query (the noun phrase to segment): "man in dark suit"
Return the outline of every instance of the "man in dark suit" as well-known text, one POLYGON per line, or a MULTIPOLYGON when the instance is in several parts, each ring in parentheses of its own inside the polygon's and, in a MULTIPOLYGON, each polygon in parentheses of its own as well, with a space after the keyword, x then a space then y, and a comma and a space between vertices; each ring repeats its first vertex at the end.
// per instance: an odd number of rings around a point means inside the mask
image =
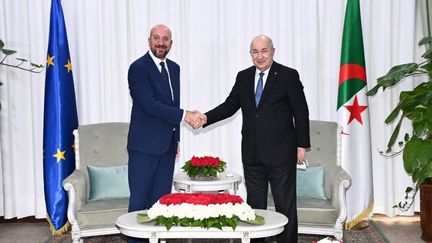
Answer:
MULTIPOLYGON (((172 45, 171 32, 166 25, 156 25, 151 30, 148 40, 150 51, 132 63, 129 69, 128 78, 130 93, 133 101, 127 147, 129 155, 128 170, 130 194, 129 212, 150 208, 161 196, 171 192, 175 159, 178 148, 180 133, 179 125, 183 119, 191 124, 198 122, 200 113, 187 111, 179 108, 180 100, 180 66, 166 57, 172 45)), ((127 242, 144 242, 137 239, 129 238, 127 242)))
MULTIPOLYGON (((229 117, 241 109, 243 119, 242 132, 242 157, 248 204, 257 209, 267 209, 268 182, 273 194, 276 210, 288 217, 289 222, 285 227, 284 232, 277 236, 278 243, 290 243, 297 242, 297 236, 298 230, 296 200, 296 163, 303 164, 306 156, 305 149, 310 147, 309 130, 309 112, 302 85, 297 71, 273 61, 275 50, 271 39, 264 35, 259 35, 251 41, 250 52, 254 65, 238 73, 235 84, 225 102, 208 112, 201 118, 203 123, 209 125, 229 117)), ((262 238, 255 242, 263 242, 262 238)))

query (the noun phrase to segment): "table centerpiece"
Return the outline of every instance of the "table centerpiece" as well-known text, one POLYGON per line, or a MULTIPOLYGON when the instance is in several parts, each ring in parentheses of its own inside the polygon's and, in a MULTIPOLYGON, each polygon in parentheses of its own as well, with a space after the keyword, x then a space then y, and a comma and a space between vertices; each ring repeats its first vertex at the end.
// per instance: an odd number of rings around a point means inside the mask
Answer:
POLYGON ((261 225, 265 223, 264 217, 255 214, 255 211, 239 196, 226 193, 211 194, 201 193, 171 193, 163 196, 145 213, 139 213, 136 220, 140 223, 146 223, 155 221, 155 225, 164 225, 168 231, 173 226, 193 227, 212 228, 216 228, 221 229, 225 226, 231 227, 234 231, 240 221, 251 224, 261 225))
POLYGON ((199 180, 212 180, 217 178, 218 174, 223 172, 226 167, 226 162, 225 162, 214 156, 205 155, 203 156, 193 156, 190 160, 186 161, 182 168, 185 173, 192 179, 199 180))

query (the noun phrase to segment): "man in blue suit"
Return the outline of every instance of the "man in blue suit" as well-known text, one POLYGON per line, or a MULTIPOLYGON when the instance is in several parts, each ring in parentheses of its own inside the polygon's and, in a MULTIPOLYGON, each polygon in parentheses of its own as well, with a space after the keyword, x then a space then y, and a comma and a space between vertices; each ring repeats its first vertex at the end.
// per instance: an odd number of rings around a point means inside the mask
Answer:
MULTIPOLYGON (((127 145, 129 156, 128 170, 130 191, 129 212, 150 208, 161 196, 171 192, 175 159, 177 153, 180 134, 180 123, 184 120, 192 125, 199 123, 199 117, 200 113, 188 111, 179 108, 180 100, 180 66, 166 57, 172 45, 171 32, 166 25, 156 25, 151 30, 148 40, 150 51, 132 63, 129 69, 128 76, 129 87, 133 104, 127 145)), ((144 242, 137 239, 129 238, 128 242, 144 242)))

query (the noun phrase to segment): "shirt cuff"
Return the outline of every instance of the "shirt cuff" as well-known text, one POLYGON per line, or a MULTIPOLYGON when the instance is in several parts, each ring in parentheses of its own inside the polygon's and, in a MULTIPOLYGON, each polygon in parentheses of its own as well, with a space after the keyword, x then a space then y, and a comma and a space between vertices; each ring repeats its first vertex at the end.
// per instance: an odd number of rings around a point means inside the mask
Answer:
POLYGON ((181 123, 185 118, 186 112, 187 111, 183 110, 182 118, 180 122, 181 123))

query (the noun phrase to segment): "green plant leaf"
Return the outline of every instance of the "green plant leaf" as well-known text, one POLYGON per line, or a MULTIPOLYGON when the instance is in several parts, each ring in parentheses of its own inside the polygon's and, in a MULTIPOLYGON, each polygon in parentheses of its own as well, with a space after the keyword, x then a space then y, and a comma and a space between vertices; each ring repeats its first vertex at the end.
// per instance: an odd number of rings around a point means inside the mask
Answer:
POLYGON ((419 41, 418 45, 421 46, 423 45, 432 43, 432 37, 424 37, 419 41))
POLYGON ((431 171, 432 151, 432 140, 424 140, 420 138, 413 138, 405 144, 405 148, 403 154, 404 167, 408 174, 412 174, 414 182, 417 183, 417 180, 420 184, 425 179, 430 176, 431 171))
POLYGON ((0 50, 3 49, 4 45, 4 43, 0 38, 0 50))
POLYGON ((408 75, 414 73, 419 67, 420 66, 416 63, 405 63, 407 64, 403 64, 395 66, 390 69, 387 74, 377 79, 377 84, 370 90, 366 93, 368 96, 372 96, 376 94, 380 87, 383 87, 383 90, 388 87, 391 87, 395 85, 408 75))
POLYGON ((429 48, 422 56, 423 58, 430 59, 432 58, 432 48, 429 48))
POLYGON ((264 225, 265 223, 265 218, 263 216, 257 215, 256 214, 256 218, 253 220, 245 221, 241 221, 249 224, 258 225, 264 225))
POLYGON ((155 219, 150 219, 150 217, 145 213, 138 213, 137 215, 137 219, 138 223, 146 223, 151 222, 157 220, 155 219))
POLYGON ((403 116, 401 116, 401 117, 391 136, 388 142, 387 147, 387 151, 386 151, 387 153, 391 152, 391 149, 395 142, 398 136, 400 129, 403 118, 403 116))
POLYGON ((390 114, 385 120, 385 123, 388 124, 394 121, 399 114, 401 109, 400 108, 399 103, 393 110, 390 114))
POLYGON ((408 133, 405 133, 404 140, 405 142, 409 141, 410 137, 408 133))
POLYGON ((410 74, 417 70, 419 66, 417 63, 405 63, 407 64, 403 64, 392 67, 387 74, 377 79, 377 81, 381 86, 386 87, 391 87, 398 83, 398 82, 408 74, 410 74))
POLYGON ((27 62, 28 60, 21 58, 15 58, 18 60, 23 62, 27 62))
POLYGON ((423 69, 424 69, 430 73, 432 70, 432 62, 427 62, 427 63, 421 66, 419 67, 423 69))
POLYGON ((374 96, 378 91, 381 86, 382 85, 376 84, 373 88, 366 93, 367 96, 374 96))
POLYGON ((6 55, 11 55, 15 53, 17 52, 14 50, 5 49, 1 49, 2 52, 6 55))
POLYGON ((39 68, 43 68, 44 66, 41 64, 30 63, 31 65, 31 66, 39 68))

